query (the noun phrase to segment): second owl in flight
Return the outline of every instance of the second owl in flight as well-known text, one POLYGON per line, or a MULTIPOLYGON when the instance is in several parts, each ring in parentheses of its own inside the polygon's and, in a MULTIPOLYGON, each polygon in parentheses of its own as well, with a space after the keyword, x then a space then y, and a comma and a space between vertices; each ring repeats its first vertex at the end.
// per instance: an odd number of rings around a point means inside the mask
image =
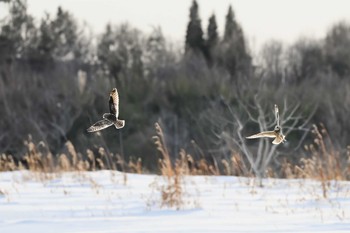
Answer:
POLYGON ((246 137, 248 139, 261 138, 266 137, 271 138, 275 138, 272 142, 272 143, 277 145, 278 144, 286 142, 285 135, 283 135, 281 125, 280 127, 279 112, 278 107, 275 103, 275 115, 277 123, 273 131, 266 131, 262 132, 246 137))

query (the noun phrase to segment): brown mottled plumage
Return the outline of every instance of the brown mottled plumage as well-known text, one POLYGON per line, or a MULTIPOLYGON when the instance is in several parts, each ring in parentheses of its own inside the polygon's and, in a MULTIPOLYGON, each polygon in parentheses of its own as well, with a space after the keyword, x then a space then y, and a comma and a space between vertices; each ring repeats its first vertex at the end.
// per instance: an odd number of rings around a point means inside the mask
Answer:
POLYGON ((113 88, 111 92, 110 91, 109 105, 110 113, 104 113, 103 116, 103 120, 101 120, 97 122, 87 129, 88 132, 95 132, 104 129, 113 125, 118 129, 122 129, 125 125, 125 121, 123 120, 118 119, 119 115, 119 97, 118 92, 116 88, 113 88))

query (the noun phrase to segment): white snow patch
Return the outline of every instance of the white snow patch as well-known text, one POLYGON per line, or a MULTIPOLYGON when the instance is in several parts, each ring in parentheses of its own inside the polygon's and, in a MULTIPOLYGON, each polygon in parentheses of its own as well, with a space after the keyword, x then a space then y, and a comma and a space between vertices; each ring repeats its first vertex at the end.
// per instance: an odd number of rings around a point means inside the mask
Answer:
POLYGON ((127 181, 124 185, 123 173, 107 171, 89 172, 76 172, 57 174, 43 180, 43 175, 26 171, 0 173, 0 232, 61 232, 82 232, 86 233, 105 232, 254 232, 334 232, 339 231, 350 232, 350 182, 331 182, 327 193, 328 197, 324 199, 320 182, 308 180, 291 180, 265 179, 263 188, 252 185, 251 179, 226 176, 187 176, 183 178, 184 202, 182 209, 178 210, 172 208, 160 207, 161 195, 158 188, 166 182, 161 176, 147 175, 127 174, 127 181))

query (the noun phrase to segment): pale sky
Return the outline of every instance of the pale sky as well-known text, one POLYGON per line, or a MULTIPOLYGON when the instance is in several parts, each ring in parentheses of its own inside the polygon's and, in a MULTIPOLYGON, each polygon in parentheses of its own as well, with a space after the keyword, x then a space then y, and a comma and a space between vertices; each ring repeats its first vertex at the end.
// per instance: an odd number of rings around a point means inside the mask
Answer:
MULTIPOLYGON (((245 35, 252 50, 256 50, 265 42, 271 39, 281 40, 289 44, 301 37, 322 38, 331 25, 342 20, 350 22, 350 1, 346 0, 215 0, 197 0, 202 21, 202 29, 206 31, 208 19, 212 13, 216 14, 219 33, 223 34, 225 18, 229 4, 233 7, 237 21, 242 25, 245 35)), ((175 42, 183 42, 189 17, 189 9, 193 0, 27 0, 29 13, 40 19, 46 11, 54 15, 59 5, 68 10, 80 21, 85 21, 91 26, 95 33, 101 33, 107 23, 117 24, 127 22, 145 32, 149 32, 155 26, 160 26, 165 36, 175 42)), ((6 8, 1 2, 0 7, 0 19, 6 13, 6 8)))

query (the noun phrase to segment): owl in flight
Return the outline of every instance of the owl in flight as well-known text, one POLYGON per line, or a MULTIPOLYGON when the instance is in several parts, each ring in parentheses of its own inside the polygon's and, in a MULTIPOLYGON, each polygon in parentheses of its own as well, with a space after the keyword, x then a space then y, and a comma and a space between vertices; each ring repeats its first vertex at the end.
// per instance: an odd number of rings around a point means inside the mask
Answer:
POLYGON ((119 129, 123 128, 125 124, 125 120, 122 120, 118 119, 119 113, 119 97, 118 92, 116 88, 113 88, 111 92, 110 91, 109 104, 110 113, 104 113, 103 115, 103 119, 97 122, 87 129, 88 132, 94 132, 99 131, 113 125, 118 129, 119 129))
POLYGON ((277 145, 278 144, 286 142, 285 135, 283 135, 279 120, 279 112, 278 107, 275 103, 275 115, 277 124, 274 129, 273 131, 266 131, 262 132, 246 137, 247 139, 262 138, 262 137, 275 138, 272 142, 272 143, 277 145))

